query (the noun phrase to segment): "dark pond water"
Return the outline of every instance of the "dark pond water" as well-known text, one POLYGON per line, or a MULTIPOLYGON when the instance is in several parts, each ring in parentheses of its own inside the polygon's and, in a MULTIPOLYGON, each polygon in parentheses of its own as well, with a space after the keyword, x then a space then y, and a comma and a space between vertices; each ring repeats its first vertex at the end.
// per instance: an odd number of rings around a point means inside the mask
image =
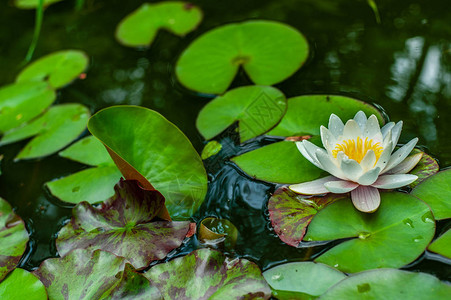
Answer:
MULTIPOLYGON (((45 10, 44 22, 35 57, 39 57, 57 50, 74 48, 86 51, 90 56, 91 62, 87 77, 59 91, 58 103, 78 102, 88 106, 93 113, 104 107, 120 104, 142 105, 157 110, 182 129, 200 152, 204 143, 195 128, 195 119, 202 106, 210 100, 186 90, 177 83, 173 71, 174 62, 183 49, 197 36, 220 24, 256 18, 276 20, 290 24, 303 32, 308 39, 312 50, 308 63, 293 76, 277 86, 289 97, 303 94, 322 93, 349 95, 381 106, 392 121, 404 120, 404 130, 400 142, 406 142, 417 135, 426 151, 438 159, 442 168, 451 166, 451 122, 451 11, 447 0, 409 1, 377 1, 382 23, 377 23, 374 13, 365 0, 274 0, 192 1, 204 10, 204 20, 198 29, 183 39, 161 31, 150 49, 132 49, 121 46, 114 39, 114 28, 124 16, 138 7, 143 1, 103 0, 86 0, 83 11, 75 12, 74 1, 66 0, 45 10)), ((208 164, 211 182, 207 199, 195 217, 197 221, 209 215, 229 218, 241 231, 234 254, 251 259, 264 268, 281 261, 307 259, 325 249, 321 247, 295 249, 282 243, 271 230, 266 211, 266 203, 270 193, 276 189, 274 185, 253 181, 245 176, 230 162, 216 161, 208 164)), ((71 215, 70 207, 63 206, 45 190, 42 183, 84 169, 83 165, 54 156, 38 160, 13 163, 13 157, 26 142, 0 148, 5 157, 2 163, 3 174, 0 178, 0 196, 12 203, 18 214, 26 220, 28 229, 31 233, 31 245, 21 265, 29 269, 37 266, 43 259, 57 255, 53 243, 54 236, 67 218, 71 215)), ((12 82, 20 69, 32 36, 34 25, 34 12, 18 10, 11 6, 10 1, 0 1, 0 85, 12 82)), ((427 252, 423 257, 405 268, 434 274, 442 279, 451 281, 450 261, 445 261, 427 252)), ((227 149, 231 155, 258 146, 259 142, 241 148, 233 144, 233 137, 226 137, 227 149)), ((197 246, 194 239, 174 256, 184 253, 197 246)), ((250 84, 249 80, 242 74, 235 80, 234 85, 250 84)), ((438 223, 437 234, 451 227, 451 222, 438 223)))

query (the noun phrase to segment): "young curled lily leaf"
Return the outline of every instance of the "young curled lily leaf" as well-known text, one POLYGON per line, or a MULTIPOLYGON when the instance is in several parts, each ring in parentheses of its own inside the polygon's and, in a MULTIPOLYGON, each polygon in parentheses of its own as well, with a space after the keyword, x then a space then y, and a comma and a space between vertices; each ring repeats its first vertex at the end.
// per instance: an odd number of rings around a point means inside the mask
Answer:
MULTIPOLYGON (((17 8, 22 9, 34 9, 38 7, 39 5, 40 0, 14 0, 14 4, 17 8)), ((63 0, 43 0, 43 3, 44 7, 48 6, 54 3, 56 3, 61 1, 63 0)))

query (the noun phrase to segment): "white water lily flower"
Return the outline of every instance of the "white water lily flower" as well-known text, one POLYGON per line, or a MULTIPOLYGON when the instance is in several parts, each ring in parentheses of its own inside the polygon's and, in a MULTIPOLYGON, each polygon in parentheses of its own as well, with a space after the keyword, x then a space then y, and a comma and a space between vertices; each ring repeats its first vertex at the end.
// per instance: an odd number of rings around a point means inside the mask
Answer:
POLYGON ((292 185, 288 188, 299 194, 314 195, 328 193, 344 193, 351 192, 351 198, 355 207, 362 212, 374 212, 380 206, 380 195, 378 189, 392 189, 401 187, 409 184, 416 180, 417 176, 406 173, 413 169, 422 157, 422 153, 407 157, 416 144, 419 138, 413 139, 393 153, 401 132, 402 121, 397 123, 391 122, 380 128, 377 116, 371 115, 368 120, 364 112, 359 111, 353 119, 347 121, 345 126, 340 118, 334 114, 330 116, 328 128, 321 126, 321 138, 325 149, 321 148, 306 140, 296 143, 299 150, 303 156, 316 166, 328 172, 332 175, 309 182, 292 185))

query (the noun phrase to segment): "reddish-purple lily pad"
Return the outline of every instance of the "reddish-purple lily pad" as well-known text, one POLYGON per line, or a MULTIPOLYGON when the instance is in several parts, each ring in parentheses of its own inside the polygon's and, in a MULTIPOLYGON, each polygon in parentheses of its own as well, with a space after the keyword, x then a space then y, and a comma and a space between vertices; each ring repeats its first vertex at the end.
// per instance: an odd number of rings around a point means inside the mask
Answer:
POLYGON ((321 209, 342 197, 342 195, 332 194, 328 194, 324 196, 317 196, 311 197, 297 194, 285 186, 277 189, 268 202, 268 208, 272 225, 276 233, 283 242, 296 248, 302 240, 305 234, 307 226, 311 221, 314 215, 321 209))
POLYGON ((156 190, 146 190, 140 187, 137 181, 121 181, 115 186, 116 195, 103 203, 99 209, 86 202, 79 203, 73 210, 73 216, 69 223, 62 228, 56 241, 57 248, 60 255, 64 256, 73 249, 79 248, 95 250, 99 249, 110 252, 123 257, 137 269, 141 269, 147 266, 152 261, 162 259, 172 250, 180 246, 189 229, 190 223, 186 221, 178 222, 162 221, 155 219, 159 211, 164 205, 164 197, 156 190))
POLYGON ((271 295, 271 291, 260 270, 256 264, 245 259, 230 259, 220 252, 215 250, 207 249, 201 249, 192 252, 185 256, 174 259, 167 263, 156 265, 144 274, 159 290, 165 299, 221 299, 268 299, 271 295))
MULTIPOLYGON (((426 179, 431 176, 435 174, 439 171, 439 165, 437 161, 429 155, 423 152, 423 154, 422 158, 411 172, 408 173, 418 176, 418 179, 409 185, 412 189, 413 188, 426 179)), ((422 152, 422 151, 415 149, 412 154, 416 154, 417 153, 422 152)))

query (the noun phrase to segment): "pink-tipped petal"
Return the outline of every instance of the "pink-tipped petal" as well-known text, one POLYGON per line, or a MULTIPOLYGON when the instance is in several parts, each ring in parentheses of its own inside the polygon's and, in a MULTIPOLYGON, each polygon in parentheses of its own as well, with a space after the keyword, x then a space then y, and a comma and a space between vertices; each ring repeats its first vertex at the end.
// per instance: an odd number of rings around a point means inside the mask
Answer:
POLYGON ((384 169, 382 173, 388 172, 390 170, 395 167, 400 163, 408 156, 415 146, 418 141, 418 138, 414 138, 395 152, 393 153, 384 169))
POLYGON ((335 136, 339 136, 343 134, 344 124, 340 118, 334 114, 331 114, 329 121, 328 128, 331 133, 335 136))
POLYGON ((406 174, 396 174, 392 175, 384 175, 379 177, 371 186, 381 189, 392 189, 401 187, 409 184, 413 182, 418 178, 416 175, 406 174))
POLYGON ((346 181, 342 180, 344 181, 330 181, 325 183, 324 185, 329 192, 339 194, 350 192, 359 186, 356 182, 346 181))
POLYGON ((380 204, 380 195, 378 189, 370 186, 360 186, 351 192, 351 198, 354 205, 358 210, 367 213, 371 213, 377 210, 380 204))
POLYGON ((340 168, 344 174, 344 175, 348 180, 353 181, 357 181, 358 178, 362 175, 363 171, 359 163, 356 161, 352 159, 345 157, 341 162, 340 168))
POLYGON ((339 181, 341 180, 333 176, 328 176, 323 178, 322 178, 312 181, 298 184, 290 185, 289 188, 290 189, 295 192, 301 194, 309 195, 313 195, 329 193, 329 190, 326 189, 324 185, 325 183, 333 181, 339 181))
POLYGON ((361 176, 357 181, 360 185, 366 185, 364 186, 371 185, 377 180, 380 173, 380 169, 381 168, 377 167, 373 169, 372 169, 361 176))
POLYGON ((418 163, 421 159, 423 155, 423 151, 419 153, 415 154, 408 157, 395 167, 391 169, 388 173, 393 174, 405 174, 412 170, 418 163))

